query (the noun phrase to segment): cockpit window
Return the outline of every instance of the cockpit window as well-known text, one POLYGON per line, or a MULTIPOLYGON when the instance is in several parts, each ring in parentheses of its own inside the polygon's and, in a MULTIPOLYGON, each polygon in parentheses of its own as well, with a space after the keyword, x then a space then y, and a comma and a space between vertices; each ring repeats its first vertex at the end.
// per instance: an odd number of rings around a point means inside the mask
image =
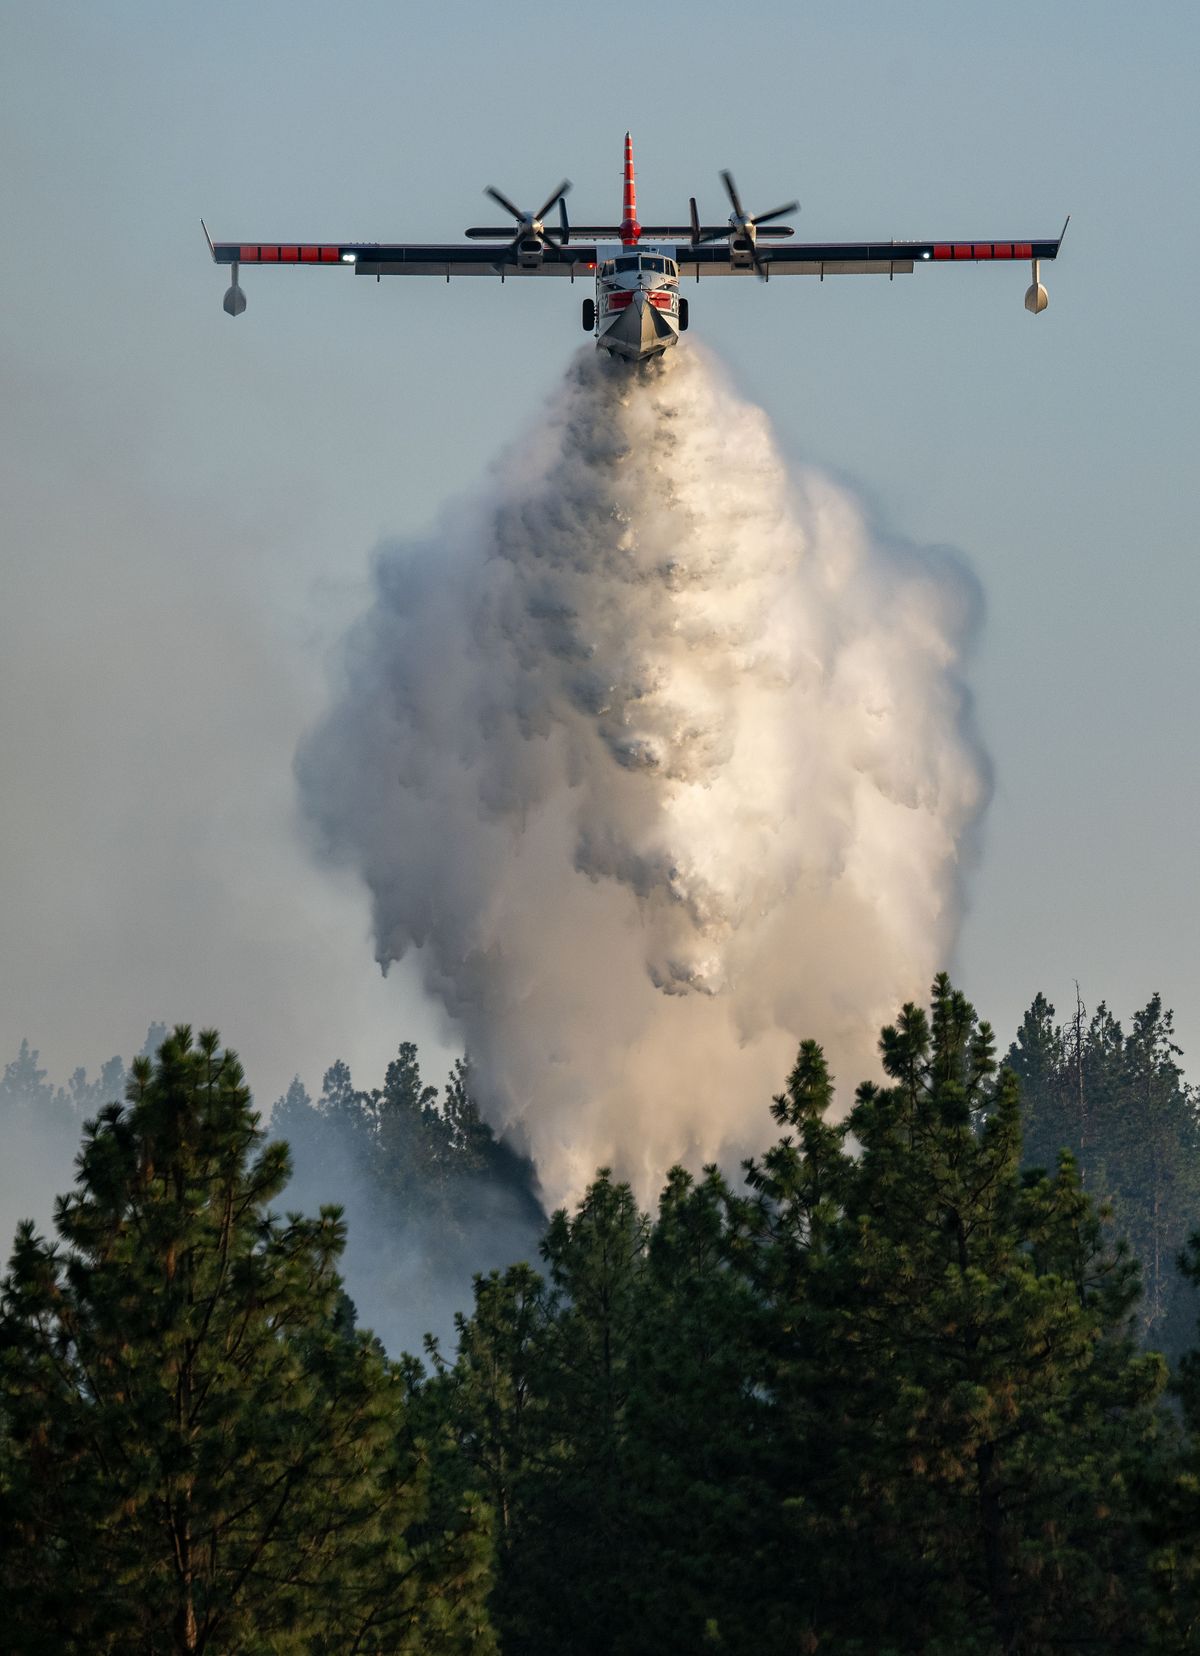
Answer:
POLYGON ((673 261, 660 256, 644 254, 639 256, 631 255, 604 262, 600 273, 602 278, 610 278, 615 274, 635 274, 641 271, 650 274, 678 277, 677 267, 673 261))

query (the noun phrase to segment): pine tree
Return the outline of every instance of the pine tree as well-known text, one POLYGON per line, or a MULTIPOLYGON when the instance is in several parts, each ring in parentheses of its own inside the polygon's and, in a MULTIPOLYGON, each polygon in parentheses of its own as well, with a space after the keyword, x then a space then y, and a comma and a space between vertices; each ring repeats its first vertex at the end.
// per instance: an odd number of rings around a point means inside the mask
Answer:
POLYGON ((293 1162, 324 1161, 330 1130, 329 1123, 313 1103, 307 1090, 297 1075, 289 1085, 286 1093, 274 1104, 270 1118, 270 1132, 288 1143, 293 1162))
POLYGON ((1126 1239, 1143 1266, 1143 1298, 1138 1312, 1142 1340, 1176 1355, 1189 1340, 1191 1298, 1174 1265, 1200 1201, 1200 1116, 1195 1095, 1183 1082, 1171 1013, 1156 994, 1134 1018, 1128 1035, 1103 1002, 1089 1021, 1077 995, 1076 1012, 1066 1028, 1054 1025, 1054 1008, 1039 994, 1026 1014, 1007 1060, 1021 1082, 1026 1164, 1051 1168, 1064 1147, 1076 1158, 1081 1181, 1110 1212, 1115 1233, 1126 1239))
POLYGON ((1200 1209, 1200 1128, 1195 1097, 1184 1084, 1178 1060, 1182 1052, 1174 1040, 1173 1014, 1163 1006, 1157 993, 1134 1017, 1124 1048, 1122 1113, 1114 1127, 1108 1179, 1118 1219, 1143 1267, 1143 1299, 1139 1314, 1145 1335, 1173 1344, 1190 1317, 1177 1317, 1175 1330, 1168 1327, 1174 1303, 1192 1298, 1182 1287, 1174 1264, 1200 1209))
POLYGON ((373 1157, 375 1174, 401 1208, 415 1200, 431 1207, 443 1206, 450 1159, 450 1135, 444 1118, 437 1108, 438 1088, 422 1083, 416 1044, 405 1041, 388 1065, 382 1090, 375 1097, 376 1130, 373 1157))
POLYGON ((641 1656, 711 1645, 732 1652, 791 1649, 786 1639, 764 1644, 764 1580, 789 1570, 763 1520, 772 1454, 756 1291, 729 1259, 728 1189, 714 1168, 699 1181, 677 1168, 669 1176, 653 1226, 639 1212, 629 1189, 602 1173, 573 1215, 556 1214, 543 1247, 550 1283, 524 1266, 477 1280, 475 1314, 458 1320, 459 1351, 452 1367, 432 1349, 440 1375, 432 1390, 500 1521, 498 1583, 491 1605, 506 1648, 531 1656, 565 1651, 641 1656))
MULTIPOLYGON (((862 1085, 848 1120, 832 1121, 834 1087, 819 1046, 806 1041, 773 1112, 783 1136, 748 1169, 749 1194, 735 1199, 718 1173, 671 1172, 653 1224, 605 1171, 574 1212, 555 1215, 542 1246, 548 1281, 524 1267, 477 1281, 475 1315, 459 1320, 459 1352, 414 1404, 450 1430, 470 1469, 457 1474, 485 1493, 500 1515, 501 1546, 493 1606, 505 1649, 523 1656, 654 1656, 662 1650, 723 1650, 730 1656, 917 1656, 1032 1656, 1072 1650, 1184 1649, 1197 1621, 1185 1613, 1197 1559, 1194 1490, 1158 1404, 1165 1366, 1130 1337, 1138 1271, 1125 1247, 1112 1245, 1070 1154, 1056 1156, 1051 1171, 1023 1170, 1018 1077, 996 1065, 991 1032, 945 978, 936 980, 930 1014, 909 1005, 881 1040, 886 1085, 862 1085), (1152 1603, 1150 1569, 1181 1587, 1178 1616, 1152 1603)), ((1098 1099, 1126 1043, 1104 1007, 1090 1021, 1077 1018, 1098 1099)), ((1053 1083, 1060 1050, 1049 1005, 1034 1020, 1050 1054, 1043 1073, 1053 1083)))
POLYGON ((556 1300, 544 1350, 551 1383, 544 1382, 543 1443, 537 1501, 527 1506, 525 1539, 518 1567, 536 1594, 545 1650, 563 1647, 602 1656, 613 1650, 624 1612, 612 1585, 628 1576, 632 1560, 628 1500, 630 1476, 627 1436, 627 1413, 639 1338, 638 1282, 644 1269, 648 1227, 628 1185, 615 1182, 603 1168, 573 1216, 560 1209, 552 1218, 541 1248, 556 1300))
POLYGON ((1182 1418, 1181 1441, 1168 1441, 1165 1452, 1142 1467, 1142 1493, 1147 1514, 1146 1529, 1152 1549, 1151 1567, 1157 1606, 1154 1650, 1180 1656, 1200 1648, 1200 1345, 1197 1340, 1195 1287, 1200 1284, 1200 1232, 1193 1231, 1178 1260, 1181 1278, 1192 1289, 1192 1325, 1190 1346, 1180 1357, 1173 1383, 1182 1418))
POLYGON ((794 1626, 782 1643, 766 1612, 793 1566, 780 1550, 770 1508, 777 1445, 767 1391, 763 1308, 757 1290, 731 1262, 730 1192, 718 1170, 709 1167, 700 1180, 675 1167, 662 1194, 636 1289, 637 1317, 624 1436, 628 1549, 621 1598, 625 1614, 614 1632, 612 1648, 622 1656, 655 1656, 664 1650, 713 1648, 753 1656, 793 1649, 794 1626))
POLYGON ((373 1096, 355 1089, 350 1069, 343 1060, 337 1060, 326 1072, 323 1079, 321 1095, 317 1106, 319 1112, 331 1125, 347 1144, 359 1146, 373 1135, 376 1122, 373 1096))
POLYGON ((842 1296, 859 1378, 847 1373, 854 1416, 844 1474, 861 1507, 851 1530, 869 1549, 891 1608, 892 1637, 905 1626, 913 1648, 1021 1652, 1053 1648, 1066 1637, 1118 1646, 1136 1624, 1139 1610, 1126 1591, 1136 1538, 1131 1521, 1116 1518, 1128 1505, 1128 1479, 1165 1377, 1160 1359, 1135 1355, 1127 1333, 1137 1274, 1125 1257, 1104 1251, 1099 1223, 1068 1156, 1051 1176, 1022 1177, 1019 1090, 1015 1074, 995 1066, 991 1032, 943 976, 938 978, 930 1016, 910 1006, 881 1039, 881 1054, 891 1087, 862 1086, 849 1125, 862 1150, 845 1201, 842 1296))
POLYGON ((445 1121, 450 1149, 457 1166, 465 1173, 483 1172, 487 1168, 489 1148, 496 1142, 490 1128, 483 1120, 472 1092, 470 1066, 464 1057, 455 1061, 443 1091, 442 1114, 445 1121))
POLYGON ((536 1239, 544 1229, 546 1216, 538 1196, 538 1183, 534 1164, 511 1144, 497 1136, 482 1115, 472 1090, 470 1062, 464 1058, 456 1061, 444 1089, 442 1106, 451 1175, 448 1193, 451 1212, 460 1219, 463 1212, 487 1218, 498 1228, 503 1225, 519 1247, 527 1246, 532 1254, 536 1239))
POLYGON ((66 1097, 77 1120, 81 1123, 88 1115, 96 1113, 106 1103, 119 1101, 124 1095, 126 1080, 125 1066, 120 1057, 114 1056, 103 1064, 95 1080, 89 1080, 86 1070, 80 1067, 73 1072, 66 1090, 66 1097))
POLYGON ((433 1424, 427 1427, 429 1435, 444 1424, 457 1443, 459 1474, 487 1500, 496 1524, 496 1585, 491 1602, 494 1623, 504 1636, 503 1648, 528 1649, 541 1620, 539 1606, 533 1605, 523 1566, 528 1510, 536 1505, 538 1482, 553 1451, 543 1425, 547 1379, 545 1350, 550 1308, 543 1279, 530 1266, 523 1264, 475 1278, 473 1314, 456 1316, 457 1356, 451 1365, 432 1336, 425 1342, 435 1370, 433 1383, 414 1388, 414 1403, 433 1424))
POLYGON ((855 1278, 844 1257, 853 1240, 843 1217, 856 1167, 847 1145, 848 1123, 828 1120, 834 1101, 834 1081, 818 1043, 804 1041, 784 1092, 772 1102, 773 1119, 788 1130, 758 1161, 747 1161, 745 1174, 755 1198, 734 1211, 733 1256, 760 1296, 761 1363, 771 1404, 768 1428, 774 1461, 767 1497, 775 1577, 765 1583, 757 1614, 765 1651, 817 1650, 830 1618, 826 1603, 852 1591, 846 1553, 854 1544, 844 1503, 859 1459, 851 1442, 859 1428, 846 1402, 867 1381, 859 1360, 860 1336, 853 1327, 855 1278))
POLYGON ((934 985, 931 1013, 908 1005, 880 1042, 888 1086, 862 1085, 845 1128, 822 1123, 831 1092, 817 1048, 805 1050, 776 1116, 797 1129, 750 1171, 762 1209, 739 1251, 771 1300, 771 1385, 785 1474, 778 1496, 780 1528, 798 1565, 789 1595, 797 1649, 1029 1654, 1061 1648, 1135 1648, 1144 1631, 1144 1571, 1131 1488, 1136 1468, 1158 1428, 1154 1405, 1164 1379, 1161 1359, 1136 1355, 1127 1331, 1138 1283, 1128 1256, 1105 1249, 1099 1221, 1068 1155, 1051 1176, 1022 1173, 1017 1076, 996 1066, 990 1030, 943 976, 934 985))
MULTIPOLYGON (((1008 1052, 1006 1063, 1020 1082, 1024 1159, 1029 1166, 1053 1168, 1062 1149, 1069 1149, 1078 1161, 1082 1156, 1086 1135, 1083 1125, 1085 1111, 1078 1103, 1079 1093, 1070 1083, 1083 1078, 1076 1062, 1069 1063, 1067 1053, 1068 1037, 1055 1022, 1055 1008, 1039 990, 1023 1018, 1016 1037, 1008 1052), (1068 1099, 1073 1093, 1076 1106, 1073 1111, 1068 1099)), ((1072 1048, 1073 1059, 1080 1054, 1082 1003, 1075 1025, 1076 1044, 1072 1048)))
POLYGON ((3 1076, 0 1080, 0 1106, 9 1109, 16 1107, 30 1110, 47 1109, 53 1102, 54 1090, 47 1080, 47 1072, 39 1063, 40 1053, 30 1047, 27 1039, 22 1039, 17 1057, 6 1065, 3 1076))
POLYGON ((427 1524, 427 1457, 406 1423, 403 1376, 346 1319, 336 1264, 345 1236, 336 1208, 313 1220, 270 1213, 289 1176, 286 1146, 265 1143, 234 1055, 220 1052, 218 1036, 178 1027, 156 1059, 134 1061, 126 1108, 111 1104, 86 1129, 76 1188, 57 1204, 60 1247, 20 1228, 0 1311, 0 1401, 5 1443, 0 1582, 6 1648, 16 1652, 466 1652, 492 1649, 482 1604, 487 1582, 487 1544, 481 1515, 464 1504, 449 1529, 427 1524))

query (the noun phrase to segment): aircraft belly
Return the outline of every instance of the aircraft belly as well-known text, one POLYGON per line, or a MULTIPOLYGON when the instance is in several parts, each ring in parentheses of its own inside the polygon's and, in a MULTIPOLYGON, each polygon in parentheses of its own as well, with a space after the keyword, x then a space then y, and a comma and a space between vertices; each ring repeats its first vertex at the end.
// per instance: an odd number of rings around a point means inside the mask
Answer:
POLYGON ((631 360, 638 360, 661 353, 678 343, 677 327, 672 319, 647 301, 639 305, 635 302, 606 321, 597 340, 597 347, 631 360))

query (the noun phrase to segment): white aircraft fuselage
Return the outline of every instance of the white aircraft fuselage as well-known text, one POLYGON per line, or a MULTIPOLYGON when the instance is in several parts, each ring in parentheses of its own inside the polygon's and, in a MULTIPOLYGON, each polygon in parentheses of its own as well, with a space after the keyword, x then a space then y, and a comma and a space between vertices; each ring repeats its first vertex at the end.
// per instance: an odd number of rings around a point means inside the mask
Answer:
MULTIPOLYGON (((659 355, 678 343, 681 326, 681 305, 678 267, 670 249, 643 245, 598 248, 595 306, 595 329, 598 348, 633 361, 659 355)), ((686 326, 686 301, 682 301, 683 326, 686 326)))
POLYGON ((625 134, 620 245, 596 247, 596 291, 593 319, 598 348, 635 362, 661 354, 677 343, 680 331, 687 326, 687 304, 679 299, 679 273, 674 248, 641 244, 642 229, 637 216, 636 187, 631 135, 625 134))

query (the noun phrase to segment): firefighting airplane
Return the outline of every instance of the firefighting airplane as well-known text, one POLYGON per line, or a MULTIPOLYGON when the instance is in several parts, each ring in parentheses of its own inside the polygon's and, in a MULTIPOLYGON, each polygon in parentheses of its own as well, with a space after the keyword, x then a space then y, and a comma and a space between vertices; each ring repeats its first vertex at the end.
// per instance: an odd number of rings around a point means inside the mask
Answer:
POLYGON ((582 302, 582 328, 596 337, 597 347, 633 362, 655 357, 675 345, 689 323, 689 302, 679 291, 680 278, 755 274, 762 282, 783 275, 909 274, 918 263, 1028 260, 1033 269, 1024 307, 1035 315, 1045 310, 1049 299, 1040 278, 1040 261, 1056 258, 1067 228, 1055 239, 1027 241, 893 241, 777 245, 795 230, 776 222, 799 209, 796 201, 761 214, 746 213, 730 172, 720 174, 733 211, 725 224, 703 225, 692 197, 688 226, 643 225, 638 221, 632 140, 625 134, 622 218, 617 226, 571 226, 564 201, 571 182, 565 179, 536 212, 523 211, 494 186, 484 192, 513 218, 516 228, 475 227, 465 230, 466 244, 337 243, 333 244, 213 242, 204 228, 213 260, 232 269, 222 308, 233 317, 247 308, 238 273, 246 265, 350 266, 360 275, 482 276, 595 277, 595 294, 582 302), (558 224, 544 222, 557 206, 558 224))

